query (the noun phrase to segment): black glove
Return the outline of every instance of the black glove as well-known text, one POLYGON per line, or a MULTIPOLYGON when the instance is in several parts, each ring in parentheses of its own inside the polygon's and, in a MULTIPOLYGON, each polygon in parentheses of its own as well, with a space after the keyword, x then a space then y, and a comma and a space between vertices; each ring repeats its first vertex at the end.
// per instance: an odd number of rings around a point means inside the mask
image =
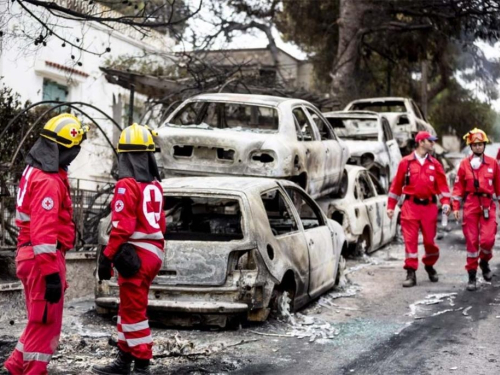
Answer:
POLYGON ((51 303, 58 303, 62 295, 62 286, 61 279, 59 273, 54 273, 45 276, 46 285, 46 289, 44 299, 51 303))
POLYGON ((111 262, 105 255, 101 253, 99 258, 98 275, 99 280, 110 280, 113 275, 112 266, 111 262))
POLYGON ((134 246, 128 243, 123 243, 119 248, 113 259, 113 263, 118 272, 121 276, 125 278, 129 278, 135 275, 140 270, 141 266, 141 261, 136 251, 134 246))

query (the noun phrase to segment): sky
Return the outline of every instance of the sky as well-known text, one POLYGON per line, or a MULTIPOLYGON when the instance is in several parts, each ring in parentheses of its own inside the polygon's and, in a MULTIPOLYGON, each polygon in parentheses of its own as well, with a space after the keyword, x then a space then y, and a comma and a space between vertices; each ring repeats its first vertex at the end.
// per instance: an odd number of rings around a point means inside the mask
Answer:
MULTIPOLYGON (((252 48, 265 48, 268 44, 267 38, 263 32, 256 30, 251 32, 241 33, 235 33, 235 38, 229 43, 222 37, 218 38, 211 49, 225 49, 252 48)), ((201 11, 198 16, 189 21, 189 27, 195 30, 200 35, 212 33, 213 27, 208 21, 215 22, 214 18, 206 5, 203 5, 201 11)), ((284 42, 276 28, 273 28, 273 36, 278 47, 298 59, 306 59, 307 55, 299 47, 292 43, 284 42)), ((184 50, 188 51, 194 49, 189 42, 189 38, 185 38, 182 43, 180 43, 174 48, 178 51, 184 50)), ((196 7, 199 3, 199 0, 187 0, 186 2, 192 7, 196 7)), ((236 16, 233 17, 240 22, 244 20, 236 16)), ((234 15, 228 13, 226 18, 229 19, 234 15)), ((229 12, 227 8, 224 11, 229 12)))

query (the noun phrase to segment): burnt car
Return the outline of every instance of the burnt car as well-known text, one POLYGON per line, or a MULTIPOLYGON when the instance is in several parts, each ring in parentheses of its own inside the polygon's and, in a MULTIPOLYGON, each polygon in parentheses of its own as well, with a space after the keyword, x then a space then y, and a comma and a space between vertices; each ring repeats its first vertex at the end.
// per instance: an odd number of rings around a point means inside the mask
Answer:
POLYGON ((306 101, 294 99, 260 95, 226 94, 201 94, 185 101, 172 113, 158 130, 157 142, 162 151, 158 156, 158 164, 164 176, 182 176, 231 175, 288 179, 297 183, 314 198, 328 194, 335 194, 341 189, 344 167, 348 158, 348 151, 346 145, 336 137, 330 125, 318 109, 306 101))
POLYGON ((398 226, 400 209, 396 205, 394 217, 390 220, 387 215, 387 194, 376 178, 363 167, 353 166, 347 166, 348 178, 348 188, 345 197, 341 199, 319 199, 317 202, 330 219, 335 220, 341 224, 345 232, 349 253, 362 254, 374 251, 393 240, 398 234, 398 226))
POLYGON ((389 183, 396 174, 398 166, 402 158, 397 142, 394 137, 391 127, 387 119, 376 112, 360 111, 342 111, 340 112, 334 112, 322 113, 334 129, 335 134, 346 143, 350 153, 348 164, 359 165, 363 166, 370 171, 370 173, 377 177, 384 187, 388 189, 389 183))
POLYGON ((380 98, 371 98, 361 99, 353 101, 346 106, 344 110, 349 111, 371 111, 383 114, 388 120, 393 130, 399 146, 402 150, 403 155, 410 153, 414 145, 414 137, 418 131, 427 131, 436 136, 435 130, 426 118, 416 103, 411 98, 397 97, 382 97, 380 98))
MULTIPOLYGON (((342 249, 347 246, 342 228, 337 222, 328 219, 311 197, 296 184, 285 180, 237 177, 188 177, 163 180, 167 225, 164 263, 150 290, 148 308, 153 317, 167 324, 193 325, 199 323, 223 327, 234 318, 245 318, 251 321, 265 321, 273 307, 278 307, 286 298, 291 300, 291 307, 294 311, 333 287, 335 283, 342 249)), ((118 308, 119 301, 117 279, 113 278, 109 281, 96 282, 95 302, 98 313, 110 313, 118 308)), ((101 249, 108 242, 110 228, 110 216, 100 224, 101 249)))

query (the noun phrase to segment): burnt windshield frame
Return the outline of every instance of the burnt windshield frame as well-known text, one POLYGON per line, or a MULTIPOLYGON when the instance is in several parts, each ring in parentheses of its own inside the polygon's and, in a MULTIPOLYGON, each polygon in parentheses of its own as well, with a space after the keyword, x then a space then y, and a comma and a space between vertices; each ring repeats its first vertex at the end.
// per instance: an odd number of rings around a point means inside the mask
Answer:
POLYGON ((257 132, 271 134, 279 133, 280 129, 280 112, 277 107, 255 103, 224 101, 217 101, 195 100, 187 103, 176 111, 170 120, 166 122, 166 126, 186 128, 198 127, 204 123, 208 126, 201 129, 212 129, 227 130, 249 132, 257 132), (254 117, 256 112, 259 114, 258 118, 264 118, 269 116, 260 115, 262 109, 269 110, 272 114, 272 123, 263 123, 251 124, 251 121, 246 124, 238 126, 227 126, 229 121, 235 120, 229 116, 228 109, 231 106, 236 106, 246 109, 250 108, 250 118, 254 117), (197 114, 194 122, 185 124, 177 119, 183 115, 185 111, 191 111, 197 114), (204 121, 211 106, 214 106, 217 117, 216 122, 216 127, 204 121), (193 107, 201 103, 199 112, 195 111, 193 107), (271 124, 272 128, 265 128, 265 126, 271 124))

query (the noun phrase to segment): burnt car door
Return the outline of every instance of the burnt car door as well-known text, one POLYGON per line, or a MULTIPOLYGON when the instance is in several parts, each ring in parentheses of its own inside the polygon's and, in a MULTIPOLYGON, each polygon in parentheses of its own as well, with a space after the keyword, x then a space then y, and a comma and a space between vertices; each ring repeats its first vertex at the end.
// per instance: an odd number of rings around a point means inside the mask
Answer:
POLYGON ((320 193, 323 186, 325 163, 325 154, 324 147, 320 139, 316 126, 308 117, 303 107, 300 105, 293 108, 292 111, 297 131, 297 137, 300 147, 303 151, 301 156, 298 165, 303 164, 304 166, 303 170, 307 173, 308 186, 306 190, 311 194, 316 195, 320 193))
POLYGON ((375 189, 377 196, 377 208, 380 212, 381 219, 383 223, 382 226, 383 227, 382 234, 382 245, 388 242, 392 239, 397 223, 397 214, 391 219, 388 218, 386 214, 387 199, 388 197, 385 189, 373 174, 367 173, 375 189))
POLYGON ((359 188, 360 199, 362 199, 364 205, 365 205, 369 218, 372 231, 372 238, 371 249, 375 249, 379 247, 382 241, 383 220, 382 213, 383 208, 382 206, 382 202, 378 202, 378 198, 367 171, 361 171, 358 176, 357 181, 359 188))
POLYGON ((293 204, 294 208, 304 230, 305 238, 307 242, 309 257, 309 294, 312 299, 317 296, 334 285, 334 275, 335 265, 337 261, 333 246, 333 234, 327 225, 326 219, 318 205, 306 194, 300 189, 295 187, 287 186, 285 189, 289 198, 293 204))
POLYGON ((293 209, 280 189, 276 188, 261 193, 261 198, 267 217, 269 225, 265 225, 265 231, 269 233, 263 233, 268 244, 263 255, 265 263, 276 264, 278 261, 280 264, 279 268, 288 269, 293 269, 297 280, 297 293, 296 298, 299 299, 307 293, 309 278, 309 259, 308 248, 305 235, 298 225, 296 216, 293 213, 293 209))
POLYGON ((383 140, 387 149, 389 155, 390 165, 390 180, 392 180, 395 175, 397 171, 398 165, 402 158, 400 150, 396 140, 395 139, 393 134, 392 129, 388 121, 385 117, 381 117, 381 124, 383 132, 383 140))
POLYGON ((324 149, 325 167, 324 171, 325 175, 325 183, 322 188, 332 187, 339 183, 343 170, 343 166, 346 162, 344 155, 346 154, 345 145, 340 143, 329 123, 328 123, 316 109, 306 106, 306 109, 312 120, 316 124, 324 149))

